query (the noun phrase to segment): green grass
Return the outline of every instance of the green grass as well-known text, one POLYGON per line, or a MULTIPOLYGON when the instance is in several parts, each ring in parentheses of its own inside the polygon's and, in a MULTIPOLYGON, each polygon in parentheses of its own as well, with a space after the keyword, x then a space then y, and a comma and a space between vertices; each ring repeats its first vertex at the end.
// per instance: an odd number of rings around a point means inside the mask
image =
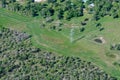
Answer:
MULTIPOLYGON (((63 27, 62 25, 63 30, 60 32, 54 30, 50 30, 49 27, 43 28, 40 27, 40 26, 43 21, 44 20, 38 17, 36 18, 26 17, 24 16, 7 10, 1 9, 0 10, 0 24, 4 26, 8 27, 12 29, 23 31, 25 31, 32 35, 32 42, 34 46, 39 47, 43 49, 57 53, 59 54, 57 55, 74 56, 79 57, 84 60, 92 62, 108 73, 119 78, 120 79, 119 74, 120 76, 120 68, 113 65, 112 63, 115 61, 119 60, 120 56, 118 51, 111 51, 109 50, 110 44, 117 43, 119 43, 120 38, 119 34, 120 30, 119 23, 120 25, 120 19, 112 19, 111 17, 107 16, 98 21, 102 23, 102 27, 103 27, 106 29, 102 31, 99 31, 99 29, 95 27, 95 23, 97 23, 93 21, 89 21, 87 25, 85 27, 85 31, 83 32, 79 32, 80 27, 82 27, 80 24, 81 21, 86 18, 86 16, 79 18, 75 18, 70 21, 61 20, 63 21, 60 21, 64 23, 63 27), (75 30, 74 38, 76 41, 71 43, 70 40, 70 30, 72 26, 78 26, 75 30), (97 35, 97 37, 101 36, 105 38, 106 42, 105 44, 99 44, 93 41, 93 40, 97 35), (117 56, 116 58, 107 57, 106 54, 108 52, 113 54, 117 56), (85 36, 85 37, 81 39, 77 39, 81 37, 81 36, 85 36)), ((50 24, 46 24, 47 26, 54 25, 53 23, 48 23, 50 24)), ((89 15, 87 15, 87 17, 92 17, 89 15)))

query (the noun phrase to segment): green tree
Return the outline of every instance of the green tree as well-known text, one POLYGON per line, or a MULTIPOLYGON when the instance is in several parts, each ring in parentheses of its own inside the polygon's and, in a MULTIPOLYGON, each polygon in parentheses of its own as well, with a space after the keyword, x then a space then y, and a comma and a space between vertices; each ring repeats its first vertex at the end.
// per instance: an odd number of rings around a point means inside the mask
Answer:
POLYGON ((64 14, 64 19, 69 20, 71 19, 73 14, 72 13, 71 11, 65 11, 64 14))
POLYGON ((6 0, 1 0, 2 8, 5 8, 6 6, 6 0))

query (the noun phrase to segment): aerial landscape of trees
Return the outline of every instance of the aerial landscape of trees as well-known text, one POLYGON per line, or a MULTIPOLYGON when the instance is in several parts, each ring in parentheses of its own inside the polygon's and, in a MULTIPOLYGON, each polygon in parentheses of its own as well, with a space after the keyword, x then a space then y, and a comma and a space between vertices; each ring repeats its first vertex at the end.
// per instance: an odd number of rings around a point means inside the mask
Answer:
POLYGON ((71 57, 63 56, 59 56, 51 52, 49 52, 42 50, 39 48, 35 48, 32 44, 30 39, 32 36, 28 34, 23 32, 19 32, 15 30, 11 30, 7 28, 1 27, 0 32, 0 44, 3 46, 0 46, 0 79, 3 80, 17 80, 15 79, 22 80, 38 80, 36 79, 43 80, 82 80, 117 80, 117 78, 113 77, 112 77, 106 73, 98 67, 94 65, 93 64, 93 63, 82 60, 78 57, 71 57))
MULTIPOLYGON (((39 2, 35 2, 35 0, 0 0, 0 7, 1 9, 0 14, 0 18, 2 18, 0 22, 0 76, 0 80, 119 80, 119 72, 116 71, 120 69, 120 60, 118 54, 114 54, 114 52, 120 51, 120 45, 119 40, 115 39, 107 38, 110 37, 114 37, 112 33, 118 29, 114 26, 115 30, 112 30, 111 26, 118 25, 111 23, 105 23, 106 19, 102 19, 108 17, 111 21, 114 20, 119 21, 120 15, 120 0, 87 0, 86 2, 83 0, 47 0, 39 2), (42 49, 37 45, 42 45, 49 49, 42 49), (57 54, 55 53, 65 52, 62 54, 57 54), (64 55, 64 53, 68 53, 68 56, 64 55), (88 59, 87 61, 86 56, 89 56, 88 59), (20 30, 21 28, 26 30, 20 30), (119 42, 113 42, 117 40, 119 42), (52 51, 48 51, 52 48, 52 51), (81 50, 85 48, 85 51, 81 50), (5 14, 4 12, 9 12, 5 14), (34 31, 30 29, 35 29, 34 31), (105 30, 108 31, 109 32, 105 32, 105 30), (41 39, 41 44, 39 42, 41 39), (60 49, 58 51, 55 49, 60 49), (75 53, 72 53, 72 49, 73 51, 75 53), (85 55, 84 57, 80 55, 85 55), (108 67, 108 69, 103 67, 108 67), (35 44, 34 46, 34 42, 36 42, 35 44), (67 49, 71 49, 70 51, 67 49), (110 35, 103 35, 108 34, 110 35), (66 40, 63 39, 66 38, 66 40), (94 51, 91 50, 96 50, 94 51)), ((119 33, 117 33, 117 37, 119 37, 119 33)))
POLYGON ((44 3, 45 2, 41 3, 34 3, 34 1, 30 0, 26 0, 26 3, 23 5, 18 2, 15 0, 12 1, 10 0, 11 1, 7 0, 9 1, 2 0, 2 7, 5 8, 9 9, 10 10, 19 12, 25 14, 23 15, 32 16, 34 17, 39 15, 40 16, 45 17, 43 18, 49 17, 55 15, 57 15, 55 16, 59 18, 57 19, 62 19, 64 16, 64 19, 71 19, 72 17, 76 17, 83 16, 83 10, 84 6, 82 0, 77 1, 73 1, 67 0, 69 1, 61 0, 56 1, 58 0, 48 0, 48 1, 44 3))
POLYGON ((22 3, 22 1, 10 0, 2 0, 1 3, 2 3, 2 7, 5 8, 10 9, 8 10, 19 12, 27 16, 34 16, 32 17, 38 16, 45 17, 43 18, 49 17, 56 16, 56 18, 60 19, 64 19, 69 20, 74 17, 80 17, 84 15, 85 14, 84 11, 85 10, 90 14, 94 14, 93 17, 94 20, 98 20, 102 17, 106 16, 107 15, 112 16, 114 18, 118 18, 120 15, 120 9, 118 8, 120 8, 119 4, 120 6, 120 1, 118 0, 101 0, 103 1, 97 0, 88 0, 87 2, 83 2, 83 0, 48 0, 44 2, 39 3, 35 2, 33 1, 35 0, 26 0, 24 4, 20 4, 22 3))

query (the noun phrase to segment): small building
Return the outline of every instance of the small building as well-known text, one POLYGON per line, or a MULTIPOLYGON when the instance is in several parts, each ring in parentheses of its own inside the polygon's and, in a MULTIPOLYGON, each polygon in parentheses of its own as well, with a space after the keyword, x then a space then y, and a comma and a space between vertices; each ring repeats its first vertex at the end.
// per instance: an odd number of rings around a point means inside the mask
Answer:
POLYGON ((47 0, 34 0, 34 2, 40 2, 45 1, 47 0))
POLYGON ((83 2, 87 2, 89 0, 83 0, 83 2))
POLYGON ((92 4, 88 4, 90 5, 87 7, 92 8, 95 6, 94 3, 90 3, 92 4))

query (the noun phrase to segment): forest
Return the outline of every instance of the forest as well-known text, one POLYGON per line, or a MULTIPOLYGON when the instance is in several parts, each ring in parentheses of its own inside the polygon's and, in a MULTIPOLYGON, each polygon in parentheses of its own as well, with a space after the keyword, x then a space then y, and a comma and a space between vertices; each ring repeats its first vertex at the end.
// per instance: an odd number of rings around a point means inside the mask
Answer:
POLYGON ((93 14, 93 20, 98 20, 102 17, 103 17, 107 15, 114 17, 112 18, 116 18, 120 17, 120 1, 118 0, 87 0, 87 2, 85 2, 82 0, 48 0, 44 2, 39 3, 35 2, 33 1, 35 0, 28 0, 24 1, 24 3, 21 2, 23 1, 9 0, 2 0, 1 3, 1 4, 3 8, 7 8, 9 10, 21 13, 24 15, 29 16, 34 16, 32 17, 39 16, 40 16, 44 18, 55 16, 55 18, 60 19, 64 19, 68 20, 74 17, 80 17, 84 15, 84 11, 87 11, 88 14, 93 14))

